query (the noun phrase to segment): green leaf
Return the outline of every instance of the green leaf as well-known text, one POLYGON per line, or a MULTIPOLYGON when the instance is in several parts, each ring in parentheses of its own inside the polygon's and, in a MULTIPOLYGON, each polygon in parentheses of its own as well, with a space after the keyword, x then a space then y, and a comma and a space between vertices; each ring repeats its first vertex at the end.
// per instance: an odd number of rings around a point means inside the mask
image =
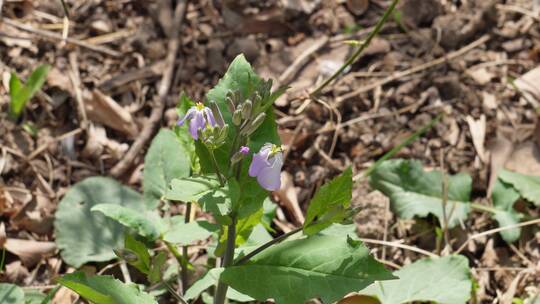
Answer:
POLYGON ((66 194, 59 204, 56 212, 54 225, 57 245, 61 252, 62 257, 70 266, 79 267, 88 262, 98 262, 110 260, 115 257, 113 249, 121 247, 123 243, 124 227, 119 223, 96 212, 91 212, 92 207, 104 203, 111 203, 145 212, 145 206, 140 195, 136 192, 112 179, 103 177, 90 177, 74 185, 66 194))
MULTIPOLYGON (((492 217, 497 221, 500 227, 503 227, 518 224, 522 215, 513 209, 513 205, 520 197, 519 193, 510 185, 505 183, 498 178, 497 178, 492 191, 492 197, 493 205, 497 212, 492 217)), ((502 231, 500 233, 504 241, 511 243, 519 239, 521 231, 520 227, 502 231)))
POLYGON ((376 282, 360 292, 360 294, 373 296, 377 297, 382 304, 395 304, 415 302, 432 302, 448 304, 460 304, 467 303, 470 297, 472 284, 470 271, 468 265, 468 260, 462 256, 448 256, 439 258, 425 258, 408 265, 392 273, 400 279, 390 281, 376 282))
MULTIPOLYGON (((431 214, 435 215, 439 220, 441 224, 444 219, 442 210, 443 202, 442 198, 443 176, 440 171, 433 170, 428 172, 424 171, 420 162, 415 160, 411 160, 395 159, 384 162, 371 173, 370 178, 370 185, 374 188, 382 192, 390 198, 392 210, 403 218, 413 218, 414 216, 425 217, 431 214)), ((448 217, 448 227, 452 228, 459 224, 460 221, 466 220, 470 208, 469 204, 472 180, 468 175, 464 174, 448 175, 448 199, 446 209, 446 213, 448 217)))
POLYGON ((170 188, 165 194, 166 199, 175 201, 190 202, 196 202, 202 197, 207 194, 215 191, 220 187, 220 183, 216 176, 197 176, 195 177, 190 177, 175 179, 173 179, 170 185, 170 188))
POLYGON ((10 95, 11 99, 10 104, 10 115, 14 118, 18 118, 22 112, 26 103, 30 100, 33 96, 43 85, 45 81, 50 68, 50 65, 41 65, 33 71, 28 80, 26 85, 22 85, 20 81, 17 76, 13 73, 11 74, 10 85, 10 95))
POLYGON ((309 205, 304 224, 304 233, 308 235, 312 235, 328 227, 333 223, 339 222, 343 221, 346 215, 346 210, 349 206, 352 198, 352 168, 348 167, 342 174, 326 184, 322 186, 314 196, 309 205))
POLYGON ((196 241, 205 240, 213 234, 219 231, 220 227, 219 225, 213 224, 206 221, 195 221, 187 223, 178 223, 172 226, 169 231, 165 232, 163 239, 167 242, 180 245, 189 245, 196 241))
POLYGON ((125 284, 111 276, 87 276, 82 272, 75 272, 77 273, 67 274, 58 279, 58 283, 72 290, 87 300, 97 304, 131 304, 135 303, 140 304, 157 304, 154 298, 148 294, 139 290, 136 285, 131 285, 125 284))
POLYGON ((13 284, 5 283, 0 283, 0 303, 5 304, 24 304, 24 293, 23 289, 13 284))
POLYGON ((522 197, 535 204, 535 206, 540 207, 540 176, 531 176, 505 170, 502 170, 499 174, 499 178, 506 183, 510 184, 520 193, 522 197))
POLYGON ((100 204, 91 208, 91 211, 95 212, 99 212, 125 226, 135 230, 138 234, 151 240, 156 240, 160 235, 159 229, 147 215, 139 210, 136 210, 116 204, 100 204))
POLYGON ((128 250, 130 252, 135 255, 136 259, 133 260, 127 259, 128 263, 136 268, 143 273, 147 275, 150 270, 150 255, 147 248, 145 244, 137 240, 130 234, 126 234, 124 244, 124 250, 128 250))
POLYGON ((324 303, 331 303, 340 299, 348 293, 364 288, 376 280, 383 280, 395 278, 383 266, 369 255, 369 250, 359 241, 355 241, 342 237, 316 235, 307 238, 284 242, 268 249, 255 256, 245 264, 226 268, 219 279, 237 290, 258 300, 264 301, 272 297, 277 304, 295 304, 302 303, 311 298, 320 297, 324 303))
MULTIPOLYGON (((35 289, 31 289, 29 290, 25 290, 24 293, 24 303, 27 304, 42 304, 46 299, 46 295, 41 292, 41 291, 35 289)), ((4 303, 2 302, 0 302, 0 303, 4 303)))
POLYGON ((176 178, 189 177, 191 169, 191 156, 189 151, 172 130, 162 129, 153 140, 145 157, 145 162, 143 180, 144 199, 149 208, 156 208, 164 195, 171 181, 176 178))
MULTIPOLYGON (((214 268, 209 271, 202 277, 191 286, 186 292, 184 298, 187 300, 192 300, 196 298, 203 292, 212 286, 216 285, 218 281, 219 275, 223 272, 224 268, 214 268)), ((239 302, 244 302, 253 301, 254 299, 239 292, 232 288, 228 288, 226 297, 230 299, 239 302)))
POLYGON ((148 279, 150 283, 155 284, 161 281, 162 280, 163 272, 163 268, 167 260, 167 255, 165 251, 160 251, 159 253, 152 258, 152 263, 151 263, 148 275, 148 279))

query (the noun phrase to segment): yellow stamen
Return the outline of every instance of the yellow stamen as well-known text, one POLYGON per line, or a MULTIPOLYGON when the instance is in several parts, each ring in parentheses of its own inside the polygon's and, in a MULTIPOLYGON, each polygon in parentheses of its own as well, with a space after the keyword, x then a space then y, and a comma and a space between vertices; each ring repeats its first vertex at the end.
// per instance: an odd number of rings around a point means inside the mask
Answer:
POLYGON ((199 102, 196 103, 196 108, 199 112, 200 111, 204 110, 205 107, 203 103, 199 102))

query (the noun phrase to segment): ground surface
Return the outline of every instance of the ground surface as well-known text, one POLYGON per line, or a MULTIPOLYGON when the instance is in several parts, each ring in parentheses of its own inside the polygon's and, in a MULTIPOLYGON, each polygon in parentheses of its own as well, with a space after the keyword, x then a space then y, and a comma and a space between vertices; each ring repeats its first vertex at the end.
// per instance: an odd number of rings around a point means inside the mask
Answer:
MULTIPOLYGON (((341 65, 355 47, 345 41, 365 38, 390 1, 191 1, 180 28, 172 26, 173 13, 168 1, 106 0, 68 1, 71 41, 61 42, 64 13, 59 1, 6 0, 3 5, 0 26, 0 73, 4 84, 0 88, 0 241, 7 237, 32 241, 8 251, 6 267, 0 280, 28 286, 49 286, 53 278, 69 270, 55 253, 52 223, 57 203, 70 186, 88 176, 111 175, 139 190, 147 140, 125 160, 140 134, 175 124, 177 117, 174 108, 181 90, 197 101, 216 83, 234 56, 242 52, 262 76, 273 78, 278 84, 291 86, 284 97, 277 101, 276 111, 287 158, 284 189, 274 195, 280 206, 278 230, 300 224, 307 200, 319 185, 351 164, 358 173, 441 112, 446 113, 439 124, 411 145, 400 150, 398 157, 420 159, 426 168, 443 168, 449 173, 466 172, 473 176, 473 197, 484 205, 493 172, 503 166, 528 174, 540 173, 540 129, 535 129, 540 96, 527 95, 510 82, 538 66, 540 59, 540 15, 534 1, 517 0, 499 1, 402 0, 397 17, 391 19, 356 63, 315 101, 303 97, 341 65), (54 66, 42 91, 29 104, 20 123, 7 119, 9 73, 15 71, 24 78, 41 62, 54 66), (167 66, 168 37, 179 30, 179 51, 162 112, 157 88, 167 66)), ((510 247, 496 233, 474 240, 464 250, 478 282, 477 300, 488 303, 538 292, 540 281, 540 233, 537 228, 526 227, 520 240, 510 247)), ((387 209, 388 199, 378 192, 372 192, 364 179, 356 186, 354 204, 361 207, 356 219, 360 237, 393 240, 435 252, 435 234, 429 220, 399 220, 387 209)), ((475 213, 462 227, 451 230, 452 248, 457 249, 469 235, 496 227, 485 213, 475 213)), ((421 256, 403 249, 370 245, 377 257, 397 267, 415 260, 421 256)), ((540 75, 524 81, 540 88, 540 75)), ((540 210, 529 208, 530 217, 537 218, 540 210)))

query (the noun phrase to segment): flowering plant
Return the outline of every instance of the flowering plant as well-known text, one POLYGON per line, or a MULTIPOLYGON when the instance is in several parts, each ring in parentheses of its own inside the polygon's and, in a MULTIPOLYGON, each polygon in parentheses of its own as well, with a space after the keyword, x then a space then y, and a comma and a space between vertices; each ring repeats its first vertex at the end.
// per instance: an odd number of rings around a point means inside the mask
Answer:
MULTIPOLYGON (((116 256, 146 275, 147 282, 166 288, 180 303, 196 303, 200 297, 205 302, 222 304, 229 300, 239 302, 274 300, 278 304, 297 304, 313 298, 319 298, 325 303, 333 303, 351 292, 360 291, 375 281, 395 278, 382 265, 369 255, 369 251, 349 228, 340 224, 349 219, 351 214, 349 207, 352 194, 352 172, 351 167, 320 188, 311 199, 303 226, 278 234, 271 225, 275 207, 270 197, 271 192, 281 188, 280 178, 284 157, 272 108, 273 102, 285 91, 284 87, 272 92, 272 81, 259 78, 241 54, 233 61, 226 74, 214 88, 208 92, 205 102, 194 102, 183 95, 178 107, 179 119, 174 131, 162 130, 154 140, 145 159, 144 180, 144 210, 125 204, 97 204, 91 207, 92 215, 101 214, 129 228, 123 242, 113 248, 116 256), (193 257, 199 253, 192 244, 209 244, 204 249, 208 258, 207 263, 194 262, 193 257), (175 259, 180 271, 166 272, 168 252, 157 249, 161 243, 175 259), (184 216, 169 216, 171 206, 182 206, 184 216), (212 216, 211 220, 196 219, 196 209, 212 216), (201 277, 194 270, 203 266, 208 270, 201 277)), ((99 297, 89 291, 89 286, 97 290, 106 279, 100 276, 88 277, 80 273, 63 276, 60 282, 90 300, 100 304, 99 297)), ((122 292, 121 299, 135 299, 128 303, 156 303, 152 296, 140 290, 135 294, 119 287, 122 292)), ((64 260, 76 266, 95 259, 96 252, 88 253, 82 260, 80 251, 76 258, 68 254, 72 245, 63 247, 64 260)), ((57 226, 72 219, 59 216, 57 226)), ((58 229, 59 239, 63 239, 64 230, 58 229)), ((68 193, 67 200, 76 195, 68 193)))

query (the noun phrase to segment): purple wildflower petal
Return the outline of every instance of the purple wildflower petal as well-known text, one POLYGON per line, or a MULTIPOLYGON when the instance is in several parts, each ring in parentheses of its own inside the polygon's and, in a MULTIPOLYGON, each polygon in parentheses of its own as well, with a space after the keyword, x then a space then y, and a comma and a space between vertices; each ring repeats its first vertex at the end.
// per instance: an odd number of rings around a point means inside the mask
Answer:
POLYGON ((271 191, 275 191, 280 189, 281 185, 281 180, 280 175, 283 162, 281 155, 281 153, 278 153, 269 161, 272 162, 272 166, 263 168, 259 173, 257 177, 258 183, 265 189, 271 191))
POLYGON ((192 136, 196 141, 198 138, 198 129, 204 129, 206 126, 205 122, 204 115, 201 111, 196 111, 196 112, 190 122, 190 126, 189 128, 192 136))
POLYGON ((196 111, 196 109, 195 107, 191 107, 187 112, 182 119, 180 119, 177 123, 178 126, 182 126, 185 122, 186 120, 191 119, 196 111))
POLYGON ((267 144, 265 144, 258 153, 254 154, 248 173, 249 175, 253 177, 258 176, 262 168, 270 166, 270 164, 268 161, 268 156, 271 150, 271 145, 267 144))
POLYGON ((213 127, 216 126, 216 121, 214 116, 211 110, 211 109, 205 107, 205 109, 203 110, 206 115, 207 121, 209 125, 213 127))

